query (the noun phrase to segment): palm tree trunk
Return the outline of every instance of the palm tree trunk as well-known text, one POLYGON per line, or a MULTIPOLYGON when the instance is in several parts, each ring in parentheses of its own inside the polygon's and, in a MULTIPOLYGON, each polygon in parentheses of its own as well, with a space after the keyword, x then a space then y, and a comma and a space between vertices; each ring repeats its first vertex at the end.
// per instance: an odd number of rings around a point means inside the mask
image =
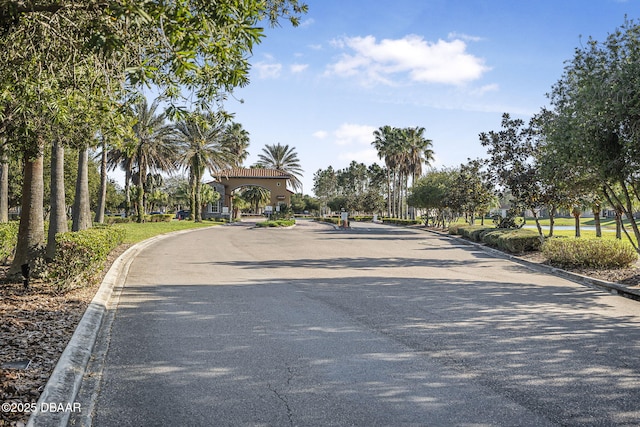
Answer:
POLYGON ((196 179, 195 186, 195 195, 194 200, 195 198, 194 209, 193 214, 194 222, 202 222, 202 214, 201 205, 202 207, 201 198, 201 188, 202 184, 201 179, 196 179))
POLYGON ((190 190, 189 199, 190 215, 190 219, 195 220, 196 216, 196 193, 197 192, 195 175, 191 170, 189 178, 189 186, 190 190))
POLYGON ((592 208, 592 212, 593 212, 596 231, 596 237, 602 237, 602 231, 600 218, 601 212, 601 208, 599 204, 594 204, 592 208))
POLYGON ((107 154, 106 143, 103 135, 102 142, 101 169, 101 181, 100 190, 98 198, 98 203, 95 217, 94 221, 97 223, 104 223, 104 219, 106 204, 107 176, 107 154))
POLYGON ((35 157, 25 152, 24 161, 24 178, 18 239, 14 258, 9 271, 9 276, 15 276, 20 274, 23 265, 27 264, 33 267, 33 261, 40 256, 45 241, 43 204, 44 200, 44 184, 43 180, 44 158, 42 153, 43 141, 38 141, 40 149, 35 157))
POLYGON ((49 219, 49 226, 47 243, 46 248, 46 259, 52 259, 55 257, 56 249, 56 235, 59 233, 67 232, 68 228, 66 212, 64 178, 64 148, 58 140, 54 140, 52 148, 51 163, 50 203, 51 209, 49 219))
POLYGON ((129 217, 131 209, 131 178, 132 174, 130 168, 125 169, 125 189, 124 187, 125 195, 125 217, 129 217))
POLYGON ((0 148, 0 223, 4 223, 8 222, 8 199, 9 195, 8 188, 8 170, 9 168, 8 157, 4 149, 0 148))
POLYGON ((89 199, 88 176, 88 147, 79 148, 78 159, 78 167, 75 197, 72 211, 73 213, 72 231, 78 231, 85 230, 91 227, 91 216, 89 199))

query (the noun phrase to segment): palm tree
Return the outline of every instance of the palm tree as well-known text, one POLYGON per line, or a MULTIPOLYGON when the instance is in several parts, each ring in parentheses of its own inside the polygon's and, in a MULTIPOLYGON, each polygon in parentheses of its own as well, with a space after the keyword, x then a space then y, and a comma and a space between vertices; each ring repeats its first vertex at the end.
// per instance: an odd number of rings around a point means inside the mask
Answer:
POLYGON ((274 145, 267 145, 263 148, 262 153, 258 155, 258 166, 266 168, 275 169, 290 175, 291 184, 294 190, 302 189, 302 184, 299 178, 302 177, 303 171, 299 162, 298 156, 294 147, 291 147, 278 143, 274 145))
MULTIPOLYGON (((407 128, 402 131, 406 151, 405 155, 406 163, 406 178, 411 174, 412 186, 422 174, 422 168, 423 164, 429 166, 434 158, 434 153, 432 149, 432 141, 424 137, 425 128, 421 127, 414 127, 412 128, 407 128)), ((405 180, 405 193, 408 193, 408 188, 407 180, 405 180)), ((410 208, 412 217, 415 216, 414 208, 410 208)))
POLYGON ((180 153, 178 159, 180 165, 189 169, 190 199, 191 214, 195 222, 201 222, 202 218, 201 209, 201 189, 204 172, 208 168, 213 175, 222 170, 230 167, 234 160, 231 153, 223 141, 223 119, 221 115, 210 114, 205 116, 193 115, 175 125, 176 132, 174 137, 180 148, 180 153))
POLYGON ((243 191, 240 197, 250 203, 254 209, 255 214, 259 213, 259 207, 261 203, 268 203, 270 199, 270 191, 262 187, 255 186, 251 186, 243 191))
POLYGON ((138 222, 142 222, 145 214, 144 199, 146 179, 148 172, 161 171, 173 171, 176 166, 176 150, 171 138, 173 130, 172 126, 165 124, 165 113, 156 114, 159 102, 158 98, 149 106, 145 97, 134 104, 131 111, 136 120, 133 129, 135 136, 132 153, 132 164, 137 166, 137 196, 138 222))
POLYGON ((233 166, 240 167, 249 156, 248 148, 250 139, 248 131, 245 130, 240 123, 233 123, 229 126, 227 126, 224 132, 224 137, 223 142, 232 155, 233 162, 233 166))
POLYGON ((374 140, 372 143, 378 152, 378 157, 384 160, 386 168, 387 180, 387 216, 392 217, 395 203, 392 200, 392 171, 395 174, 398 157, 395 154, 397 147, 397 129, 387 125, 374 131, 374 140))

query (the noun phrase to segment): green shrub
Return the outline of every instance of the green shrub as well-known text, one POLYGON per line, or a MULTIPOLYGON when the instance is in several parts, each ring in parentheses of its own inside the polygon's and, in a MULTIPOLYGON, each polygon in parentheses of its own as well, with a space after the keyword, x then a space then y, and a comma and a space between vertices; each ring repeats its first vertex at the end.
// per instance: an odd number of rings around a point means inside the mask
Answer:
POLYGON ((17 242, 17 238, 19 225, 19 221, 12 221, 0 224, 0 264, 6 263, 8 259, 13 255, 17 242))
POLYGON ((105 217, 105 223, 110 225, 115 224, 127 223, 131 222, 131 217, 122 217, 118 215, 119 216, 111 216, 105 217))
POLYGON ((117 227, 99 227, 77 232, 60 233, 56 237, 57 246, 55 258, 50 265, 49 276, 51 283, 60 290, 64 290, 92 283, 97 273, 101 271, 109 253, 124 241, 125 231, 117 227))
POLYGON ((352 220, 350 221, 363 222, 369 222, 373 221, 373 216, 355 216, 348 219, 352 220))
POLYGON ((152 214, 147 221, 152 222, 170 222, 174 216, 173 214, 152 214))
POLYGON ((392 218, 381 218, 381 221, 385 224, 406 225, 412 225, 423 224, 423 221, 419 219, 414 220, 410 219, 392 218))
POLYGON ((342 222, 341 221, 340 217, 315 217, 314 220, 322 222, 325 222, 338 225, 342 222))
POLYGON ((459 234, 475 242, 481 242, 481 235, 486 232, 496 229, 492 227, 490 228, 484 226, 478 225, 461 225, 457 227, 458 234, 459 234))
POLYGON ((497 237, 497 248, 513 253, 521 253, 529 251, 535 251, 540 249, 541 245, 540 237, 536 231, 525 229, 517 229, 513 230, 509 230, 505 232, 497 237))
POLYGON ((282 219, 278 220, 264 221, 256 223, 256 227, 287 227, 295 225, 295 220, 293 219, 282 219))
POLYGON ((550 261, 555 264, 568 267, 572 266, 598 268, 620 268, 627 267, 635 263, 638 259, 638 255, 631 245, 620 240, 614 240, 597 238, 591 239, 557 239, 553 238, 546 241, 542 248, 544 256, 550 261))
POLYGON ((450 224, 448 230, 448 234, 453 235, 461 235, 461 233, 459 229, 465 225, 466 224, 461 224, 455 223, 457 224, 450 224))
POLYGON ((482 242, 490 246, 498 247, 498 241, 501 236, 512 231, 507 229, 495 229, 495 228, 484 232, 482 235, 482 242))

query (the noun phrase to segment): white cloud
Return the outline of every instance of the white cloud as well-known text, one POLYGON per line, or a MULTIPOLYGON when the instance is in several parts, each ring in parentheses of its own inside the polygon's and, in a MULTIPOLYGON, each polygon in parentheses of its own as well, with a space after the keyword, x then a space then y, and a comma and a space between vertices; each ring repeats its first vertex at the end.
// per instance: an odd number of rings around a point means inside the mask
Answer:
POLYGON ((370 144, 373 140, 373 132, 377 129, 373 126, 343 123, 338 129, 334 131, 335 143, 339 145, 362 144, 370 144))
POLYGON ((302 72, 308 68, 310 66, 307 64, 292 64, 290 67, 291 72, 295 73, 299 73, 302 72))
POLYGON ((460 85, 480 78, 489 68, 485 66, 484 60, 466 52, 466 42, 459 40, 430 42, 417 35, 409 35, 399 39, 384 39, 378 42, 374 36, 345 38, 333 40, 331 45, 338 49, 351 51, 343 54, 338 61, 328 66, 327 74, 346 77, 359 76, 364 84, 378 83, 393 84, 392 77, 398 74, 405 74, 414 82, 460 85))
POLYGON ((324 139, 328 136, 328 132, 321 130, 313 133, 312 136, 318 139, 324 139))
POLYGON ((468 35, 463 33, 451 32, 448 35, 448 39, 458 39, 466 41, 477 42, 484 40, 481 37, 468 35))
POLYGON ((470 94, 476 96, 481 96, 488 92, 494 92, 499 90, 499 85, 495 83, 486 85, 477 88, 470 91, 470 94))
POLYGON ((310 18, 303 21, 299 24, 299 28, 305 28, 310 26, 314 24, 315 22, 316 21, 312 18, 310 18))
POLYGON ((253 67, 257 72, 258 79, 274 79, 279 77, 281 73, 282 67, 281 63, 272 62, 272 58, 270 56, 267 61, 261 61, 254 64, 253 67))

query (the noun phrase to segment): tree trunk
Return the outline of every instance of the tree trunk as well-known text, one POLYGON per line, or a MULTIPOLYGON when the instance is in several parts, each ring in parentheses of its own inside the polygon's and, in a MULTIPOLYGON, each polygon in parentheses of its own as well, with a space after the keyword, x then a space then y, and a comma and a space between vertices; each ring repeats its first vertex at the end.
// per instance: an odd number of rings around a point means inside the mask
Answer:
POLYGON ((137 190, 136 198, 137 200, 136 205, 137 203, 137 222, 142 223, 145 217, 144 198, 144 185, 140 179, 140 181, 137 190))
POLYGON ((195 190, 195 205, 194 207, 195 209, 193 217, 195 222, 202 222, 202 214, 201 205, 202 207, 201 198, 201 188, 202 184, 200 179, 196 181, 195 190))
POLYGON ((596 237, 602 237, 601 220, 600 222, 601 210, 600 205, 596 204, 594 204, 592 208, 593 213, 594 217, 594 221, 596 230, 596 237))
POLYGON ((21 206, 22 205, 17 244, 14 258, 9 271, 9 276, 19 275, 24 264, 28 264, 33 271, 34 262, 41 254, 45 242, 43 201, 44 195, 43 168, 45 162, 41 150, 35 157, 25 154, 24 163, 24 179, 21 206))
POLYGON ((622 240, 622 213, 617 210, 615 211, 616 231, 616 239, 622 240))
POLYGON ((107 156, 106 143, 103 136, 102 143, 101 168, 101 181, 100 190, 98 198, 98 203, 95 217, 94 222, 99 223, 104 223, 104 219, 106 203, 107 179, 107 156))
POLYGON ((580 218, 581 213, 579 209, 574 209, 572 213, 574 217, 575 233, 575 237, 580 239, 581 235, 580 218))
POLYGON ((554 233, 555 217, 556 209, 555 207, 551 207, 549 211, 549 219, 550 223, 549 230, 549 237, 553 237, 554 233))
POLYGON ((52 148, 51 163, 50 203, 51 209, 49 219, 49 226, 46 250, 46 258, 50 260, 55 257, 56 247, 56 234, 68 231, 65 198, 64 175, 64 148, 59 141, 54 140, 52 148))
POLYGON ((8 157, 4 149, 0 148, 0 223, 7 223, 9 218, 8 213, 8 208, 9 210, 8 201, 9 194, 8 189, 8 172, 9 166, 8 157))
POLYGON ((79 150, 78 159, 78 170, 76 184, 75 200, 73 206, 73 214, 72 231, 78 231, 85 230, 91 227, 91 218, 88 183, 88 148, 84 147, 79 150))
POLYGON ((125 189, 124 187, 125 195, 125 217, 129 217, 130 216, 131 206, 131 193, 130 189, 131 185, 131 177, 132 173, 130 168, 125 169, 125 189))

